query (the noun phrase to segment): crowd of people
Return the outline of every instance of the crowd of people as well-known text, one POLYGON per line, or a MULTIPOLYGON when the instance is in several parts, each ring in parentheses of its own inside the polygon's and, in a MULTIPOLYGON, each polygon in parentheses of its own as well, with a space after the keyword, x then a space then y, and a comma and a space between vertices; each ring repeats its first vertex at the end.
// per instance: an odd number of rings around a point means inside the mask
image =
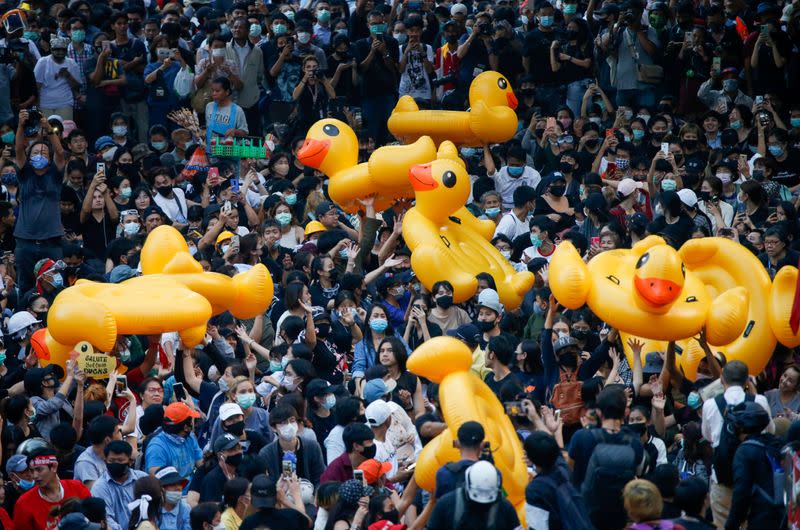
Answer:
POLYGON ((716 236, 735 240, 755 254, 770 275, 800 262, 800 99, 791 95, 800 84, 800 6, 756 1, 478 0, 463 4, 442 0, 307 0, 299 3, 216 0, 29 1, 0 7, 0 301, 3 333, 0 345, 1 529, 225 530, 568 529, 773 529, 800 526, 796 487, 800 444, 800 370, 797 351, 778 345, 762 374, 713 350, 702 333, 694 339, 706 353, 693 382, 676 366, 676 346, 647 352, 636 338, 628 341, 586 309, 565 310, 549 291, 549 261, 560 242, 569 240, 587 260, 655 234, 677 249, 689 239, 716 236), (475 298, 456 305, 447 270, 429 291, 414 274, 401 229, 409 200, 377 212, 373 196, 362 197, 358 214, 346 214, 327 198, 327 177, 296 158, 308 128, 322 117, 340 118, 358 133, 360 162, 393 140, 386 124, 399 96, 410 95, 421 109, 467 110, 470 81, 486 69, 502 72, 517 94, 518 132, 504 144, 460 148, 473 184, 469 211, 497 224, 492 244, 518 270, 535 272, 536 282, 518 309, 503 307, 490 274, 478 274, 475 298), (275 284, 275 298, 264 313, 245 321, 225 312, 210 319, 203 344, 187 349, 176 334, 118 337, 111 352, 119 367, 106 380, 89 377, 74 364, 45 366, 31 336, 44 326, 56 295, 80 279, 118 284, 141 273, 140 252, 149 233, 162 224, 178 229, 204 270, 234 276, 262 263, 275 284), (442 415, 438 385, 407 370, 407 361, 419 344, 441 335, 456 337, 473 351, 473 369, 502 403, 523 445, 529 478, 523 506, 508 502, 485 421, 467 421, 457 428, 458 460, 439 468, 431 492, 417 485, 414 472, 421 450, 449 426, 442 415), (270 155, 260 160, 213 156, 208 146, 234 137, 267 139, 270 155), (199 129, 173 117, 184 107, 197 112, 199 129), (204 146, 211 169, 190 163, 204 146))

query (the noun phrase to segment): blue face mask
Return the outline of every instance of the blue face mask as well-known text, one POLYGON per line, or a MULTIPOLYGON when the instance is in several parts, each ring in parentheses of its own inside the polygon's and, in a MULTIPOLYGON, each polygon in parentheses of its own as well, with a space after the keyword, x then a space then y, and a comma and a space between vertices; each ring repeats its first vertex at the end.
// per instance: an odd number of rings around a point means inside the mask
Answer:
POLYGON ((288 206, 289 205, 295 205, 297 201, 297 194, 288 194, 284 196, 284 199, 288 206))
POLYGON ((542 241, 538 236, 539 235, 531 234, 530 238, 531 242, 533 248, 536 249, 540 248, 543 242, 542 241))
POLYGON ((632 134, 633 132, 633 138, 635 141, 639 141, 643 139, 645 134, 644 130, 640 129, 633 129, 632 134))
POLYGON ((661 187, 662 191, 674 191, 677 189, 677 185, 675 180, 671 179, 663 179, 661 182, 661 187))
POLYGON ((770 145, 768 148, 771 155, 775 157, 779 157, 783 155, 784 151, 782 147, 780 146, 774 145, 770 145))
POLYGON ((487 208, 485 211, 486 216, 490 218, 494 218, 498 216, 499 215, 501 210, 498 206, 494 208, 487 208))
POLYGON ((3 184, 7 184, 7 185, 11 184, 14 185, 18 183, 18 180, 16 172, 8 172, 10 173, 3 174, 1 179, 3 184))
POLYGON ((5 133, 0 136, 0 140, 4 143, 7 144, 11 144, 14 142, 15 138, 15 133, 12 131, 10 131, 5 133))
POLYGON ((4 364, 7 357, 5 352, 1 353, 0 354, 0 364, 4 364))
POLYGON ((692 409, 697 409, 700 405, 700 397, 698 393, 694 391, 691 391, 687 398, 687 405, 692 409))
POLYGON ((18 484, 21 489, 25 491, 32 489, 35 485, 34 481, 30 480, 20 480, 18 484))
POLYGON ((239 394, 236 396, 237 402, 242 409, 246 410, 252 407, 256 400, 256 393, 246 393, 244 394, 239 394))
POLYGON ((285 369, 288 364, 290 360, 288 357, 283 357, 281 360, 281 369, 285 369))
POLYGON ((34 169, 40 170, 46 168, 49 164, 49 159, 39 154, 37 154, 30 157, 30 162, 34 169))
POLYGON ((323 407, 328 410, 329 410, 333 409, 336 404, 336 397, 332 394, 328 394, 330 395, 327 395, 323 404, 323 407))
POLYGON ((167 143, 164 141, 161 141, 157 142, 151 142, 152 147, 158 151, 162 151, 167 148, 167 143))
POLYGON ((64 284, 63 278, 61 274, 58 274, 53 276, 51 282, 54 288, 59 289, 57 288, 61 288, 65 285, 64 284))
POLYGON ((509 176, 514 177, 514 178, 519 177, 523 174, 524 170, 524 167, 520 166, 508 166, 507 169, 509 176))
POLYGON ((792 118, 790 119, 790 123, 793 128, 800 128, 800 117, 796 118, 792 118))
POLYGON ((563 7, 563 14, 567 15, 571 15, 576 13, 577 11, 577 4, 564 4, 563 7))
POLYGON ((380 333, 384 332, 388 327, 388 323, 387 319, 379 318, 373 318, 369 323, 370 328, 374 331, 380 333))
POLYGON ((543 16, 541 17, 540 18, 540 25, 543 27, 547 28, 552 26, 554 21, 554 17, 552 16, 543 16))
POLYGON ((735 130, 741 129, 742 127, 742 122, 739 120, 735 120, 730 122, 730 127, 735 130))
POLYGON ((269 368, 271 373, 272 372, 273 373, 281 371, 283 367, 281 362, 279 361, 270 361, 269 368))

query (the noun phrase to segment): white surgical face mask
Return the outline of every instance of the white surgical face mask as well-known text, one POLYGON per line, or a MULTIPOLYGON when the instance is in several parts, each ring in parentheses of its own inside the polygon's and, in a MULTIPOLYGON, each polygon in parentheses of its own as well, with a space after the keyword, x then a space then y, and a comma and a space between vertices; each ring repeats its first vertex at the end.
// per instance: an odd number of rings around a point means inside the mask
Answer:
POLYGON ((298 431, 298 427, 296 422, 292 422, 279 426, 278 431, 280 438, 286 441, 292 440, 296 435, 298 431))

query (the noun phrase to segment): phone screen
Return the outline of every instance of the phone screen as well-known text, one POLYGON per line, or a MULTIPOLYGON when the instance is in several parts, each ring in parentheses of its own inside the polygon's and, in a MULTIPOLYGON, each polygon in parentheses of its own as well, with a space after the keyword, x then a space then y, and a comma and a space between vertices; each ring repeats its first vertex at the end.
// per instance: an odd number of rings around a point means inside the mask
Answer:
POLYGON ((103 162, 98 162, 96 166, 96 172, 105 172, 105 163, 103 162))
POLYGON ((364 471, 362 470, 357 469, 353 471, 353 477, 355 480, 362 481, 363 483, 364 477, 364 471))
POLYGON ((122 395, 126 392, 127 388, 127 377, 123 375, 117 377, 115 388, 115 395, 122 395))
POLYGON ((181 401, 185 399, 186 395, 184 387, 182 383, 175 383, 173 386, 173 391, 175 395, 175 397, 177 401, 181 401))

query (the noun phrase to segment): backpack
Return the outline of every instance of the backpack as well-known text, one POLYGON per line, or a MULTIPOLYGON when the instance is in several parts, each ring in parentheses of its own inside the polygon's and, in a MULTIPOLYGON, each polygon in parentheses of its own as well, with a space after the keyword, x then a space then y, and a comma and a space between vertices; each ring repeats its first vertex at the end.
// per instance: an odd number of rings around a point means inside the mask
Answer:
POLYGON ((589 518, 587 512, 583 499, 579 491, 575 488, 565 470, 560 468, 556 470, 560 477, 560 481, 549 475, 540 475, 536 480, 541 480, 549 485, 555 490, 557 501, 558 517, 564 530, 594 530, 594 527, 589 518))
POLYGON ((635 450, 631 444, 634 438, 632 433, 622 432, 623 436, 622 440, 618 442, 609 441, 610 435, 603 429, 592 429, 590 431, 598 442, 593 451, 589 461, 581 492, 590 516, 593 522, 609 516, 620 516, 624 519, 626 513, 623 505, 622 492, 626 484, 636 476, 637 463, 635 450))
POLYGON ((772 479, 773 485, 771 494, 756 484, 753 484, 752 493, 762 496, 770 505, 777 507, 781 507, 785 506, 786 475, 777 449, 770 447, 758 440, 752 439, 748 439, 740 445, 752 445, 763 449, 772 471, 772 479))
MULTIPOLYGON (((464 484, 455 490, 455 501, 453 521, 454 523, 452 528, 457 529, 461 529, 464 522, 464 517, 468 515, 467 510, 467 494, 464 484)), ((499 507, 502 501, 502 496, 499 496, 488 511, 486 525, 486 530, 494 530, 496 526, 497 518, 499 507)))
MULTIPOLYGON (((719 439, 719 444, 714 450, 712 461, 712 466, 717 478, 717 482, 725 486, 732 487, 733 483, 733 476, 732 463, 736 450, 741 443, 736 434, 728 415, 734 406, 728 405, 723 394, 715 397, 714 400, 723 419, 723 423, 719 439)), ((754 401, 755 397, 751 394, 745 394, 745 401, 754 401)))
POLYGON ((582 389, 582 381, 576 380, 576 371, 570 376, 564 370, 560 370, 560 381, 553 387, 552 394, 550 401, 553 406, 560 411, 562 422, 566 425, 575 425, 580 423, 581 414, 584 404, 581 393, 582 389))
POLYGON ((459 461, 455 462, 449 462, 444 466, 448 471, 454 475, 454 489, 464 488, 465 484, 465 471, 475 462, 470 462, 466 465, 459 461))

